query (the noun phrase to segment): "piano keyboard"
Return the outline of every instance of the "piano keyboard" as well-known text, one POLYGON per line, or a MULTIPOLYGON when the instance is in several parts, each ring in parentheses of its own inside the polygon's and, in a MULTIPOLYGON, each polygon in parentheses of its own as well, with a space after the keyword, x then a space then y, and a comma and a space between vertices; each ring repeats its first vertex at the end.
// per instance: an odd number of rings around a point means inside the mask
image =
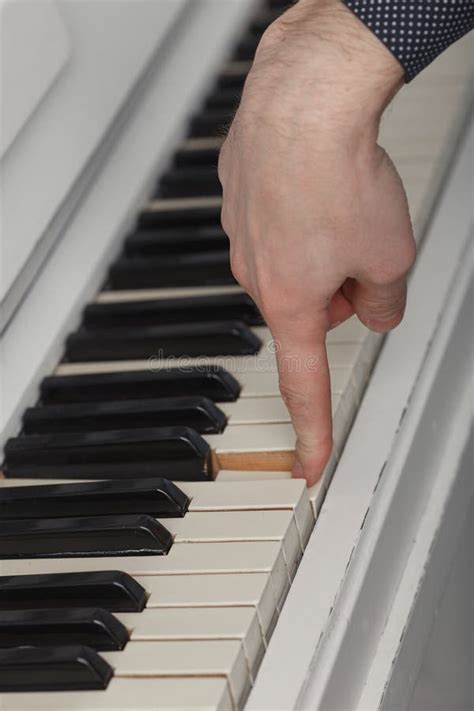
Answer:
MULTIPOLYGON (((177 147, 168 170, 160 176, 154 193, 138 214, 135 229, 124 240, 121 253, 110 266, 102 289, 84 309, 81 324, 66 340, 63 360, 41 383, 39 401, 24 411, 21 433, 7 441, 0 485, 0 708, 5 709, 114 709, 186 708, 239 709, 244 704, 287 595, 382 341, 353 318, 329 333, 327 339, 333 411, 334 453, 319 484, 308 491, 303 482, 290 479, 295 437, 287 410, 280 397, 274 343, 253 302, 236 284, 230 270, 227 239, 220 225, 221 193, 216 170, 223 129, 230 121, 261 33, 287 2, 267 0, 219 73, 212 90, 190 122, 187 135, 177 147)), ((415 227, 419 229, 421 198, 416 196, 415 227)), ((407 190, 428 184, 416 174, 407 190)), ((409 160, 401 172, 414 169, 409 160)))

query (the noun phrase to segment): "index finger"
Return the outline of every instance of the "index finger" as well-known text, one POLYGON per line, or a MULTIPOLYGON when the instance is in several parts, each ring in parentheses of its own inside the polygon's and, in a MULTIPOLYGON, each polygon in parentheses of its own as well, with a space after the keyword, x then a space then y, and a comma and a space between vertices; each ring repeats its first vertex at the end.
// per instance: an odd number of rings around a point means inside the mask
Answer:
POLYGON ((279 373, 281 395, 288 408, 297 437, 293 476, 306 479, 308 485, 312 485, 319 479, 330 456, 332 448, 332 429, 330 379, 326 347, 326 319, 318 318, 319 323, 301 322, 295 324, 289 323, 275 325, 272 332, 276 345, 276 354, 279 373))

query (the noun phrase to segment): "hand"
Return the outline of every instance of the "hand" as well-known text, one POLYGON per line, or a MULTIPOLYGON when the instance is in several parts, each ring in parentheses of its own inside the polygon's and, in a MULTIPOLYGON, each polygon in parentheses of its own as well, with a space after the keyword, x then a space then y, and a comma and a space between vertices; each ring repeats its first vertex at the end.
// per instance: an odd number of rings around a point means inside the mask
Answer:
POLYGON ((219 175, 224 191, 222 223, 230 239, 231 266, 236 279, 257 303, 278 345, 278 362, 281 392, 291 415, 297 436, 294 476, 305 477, 309 485, 319 479, 332 449, 329 372, 325 344, 327 330, 354 314, 373 331, 388 331, 402 320, 406 298, 406 275, 416 255, 405 193, 400 178, 386 153, 377 144, 378 125, 384 109, 403 82, 402 68, 385 47, 344 5, 336 0, 302 0, 269 27, 263 36, 243 91, 242 100, 219 157, 219 175), (308 368, 308 359, 319 368, 308 368))

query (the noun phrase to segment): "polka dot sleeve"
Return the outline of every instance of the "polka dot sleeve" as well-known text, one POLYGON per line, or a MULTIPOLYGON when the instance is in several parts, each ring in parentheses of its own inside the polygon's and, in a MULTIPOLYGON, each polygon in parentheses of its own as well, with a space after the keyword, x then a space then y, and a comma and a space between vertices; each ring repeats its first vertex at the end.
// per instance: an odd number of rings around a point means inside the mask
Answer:
POLYGON ((400 62, 405 71, 406 81, 411 80, 450 45, 474 27, 474 0, 350 0, 343 0, 359 19, 370 28, 400 62))

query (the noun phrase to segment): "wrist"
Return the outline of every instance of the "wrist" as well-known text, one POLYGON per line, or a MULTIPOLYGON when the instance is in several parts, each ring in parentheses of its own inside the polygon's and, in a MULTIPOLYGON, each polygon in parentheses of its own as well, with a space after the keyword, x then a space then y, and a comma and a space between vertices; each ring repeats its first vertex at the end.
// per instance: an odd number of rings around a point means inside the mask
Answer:
POLYGON ((321 127, 333 125, 339 135, 364 135, 376 140, 380 119, 385 109, 404 82, 403 70, 400 64, 380 41, 340 0, 301 0, 271 25, 264 35, 257 54, 257 61, 267 65, 268 71, 275 72, 277 78, 282 71, 293 76, 294 82, 304 87, 307 100, 301 110, 308 120, 312 120, 321 127))

